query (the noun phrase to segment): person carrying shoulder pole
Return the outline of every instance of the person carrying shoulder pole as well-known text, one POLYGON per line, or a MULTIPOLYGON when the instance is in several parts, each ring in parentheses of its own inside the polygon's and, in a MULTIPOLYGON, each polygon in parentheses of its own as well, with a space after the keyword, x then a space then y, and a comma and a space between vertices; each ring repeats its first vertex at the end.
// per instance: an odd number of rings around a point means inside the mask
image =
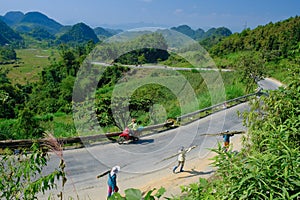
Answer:
POLYGON ((226 129, 225 134, 223 134, 223 139, 224 143, 223 147, 225 153, 226 152, 229 150, 230 140, 230 136, 231 138, 234 134, 229 133, 228 129, 227 131, 226 129))
POLYGON ((183 169, 185 162, 186 153, 190 152, 192 149, 196 147, 197 146, 193 146, 186 149, 182 146, 178 152, 178 162, 177 166, 174 166, 173 169, 173 173, 176 173, 176 169, 180 166, 180 172, 184 172, 184 169, 183 169))
POLYGON ((118 192, 119 188, 118 189, 116 178, 117 178, 117 174, 120 170, 120 167, 118 166, 114 166, 111 170, 109 174, 108 172, 108 182, 107 180, 108 188, 108 193, 107 198, 111 197, 112 194, 116 192, 118 192))

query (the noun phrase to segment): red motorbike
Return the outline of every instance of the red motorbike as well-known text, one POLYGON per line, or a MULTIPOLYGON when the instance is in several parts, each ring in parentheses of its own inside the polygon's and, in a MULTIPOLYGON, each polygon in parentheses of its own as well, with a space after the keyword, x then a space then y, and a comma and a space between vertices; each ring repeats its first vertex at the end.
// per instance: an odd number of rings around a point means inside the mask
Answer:
POLYGON ((138 131, 134 131, 129 129, 127 126, 124 130, 119 136, 118 140, 117 140, 119 144, 121 144, 128 143, 132 141, 138 141, 139 139, 138 135, 138 131))

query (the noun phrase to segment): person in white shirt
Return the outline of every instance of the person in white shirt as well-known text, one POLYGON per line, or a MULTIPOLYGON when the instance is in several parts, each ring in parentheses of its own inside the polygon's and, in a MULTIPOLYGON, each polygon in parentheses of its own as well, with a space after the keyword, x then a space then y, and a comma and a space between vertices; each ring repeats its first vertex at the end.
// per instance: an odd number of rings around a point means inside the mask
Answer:
POLYGON ((178 162, 177 166, 173 167, 173 173, 176 173, 176 170, 179 166, 180 168, 180 172, 181 172, 185 171, 183 169, 185 162, 186 153, 187 153, 193 149, 194 148, 196 147, 194 146, 190 147, 186 149, 182 146, 178 152, 178 162))

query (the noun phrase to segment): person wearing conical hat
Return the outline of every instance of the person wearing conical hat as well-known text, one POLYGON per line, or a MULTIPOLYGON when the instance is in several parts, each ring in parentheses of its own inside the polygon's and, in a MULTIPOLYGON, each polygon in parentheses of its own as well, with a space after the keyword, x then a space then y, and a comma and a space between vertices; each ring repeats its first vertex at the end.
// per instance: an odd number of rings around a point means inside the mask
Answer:
POLYGON ((120 166, 114 166, 111 170, 109 174, 108 172, 108 182, 107 180, 108 188, 108 194, 107 198, 109 198, 113 193, 118 192, 119 189, 117 185, 117 174, 120 170, 120 166))

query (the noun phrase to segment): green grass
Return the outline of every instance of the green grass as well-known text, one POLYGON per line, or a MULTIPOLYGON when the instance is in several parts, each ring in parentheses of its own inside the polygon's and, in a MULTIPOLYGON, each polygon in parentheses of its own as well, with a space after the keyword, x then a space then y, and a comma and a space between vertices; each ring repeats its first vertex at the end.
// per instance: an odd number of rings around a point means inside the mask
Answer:
POLYGON ((39 80, 39 74, 42 70, 44 68, 50 65, 50 61, 49 58, 57 58, 58 56, 58 51, 54 49, 20 49, 16 50, 18 60, 15 64, 1 65, 2 70, 9 70, 8 77, 11 81, 14 84, 18 84, 17 83, 22 85, 39 80))

